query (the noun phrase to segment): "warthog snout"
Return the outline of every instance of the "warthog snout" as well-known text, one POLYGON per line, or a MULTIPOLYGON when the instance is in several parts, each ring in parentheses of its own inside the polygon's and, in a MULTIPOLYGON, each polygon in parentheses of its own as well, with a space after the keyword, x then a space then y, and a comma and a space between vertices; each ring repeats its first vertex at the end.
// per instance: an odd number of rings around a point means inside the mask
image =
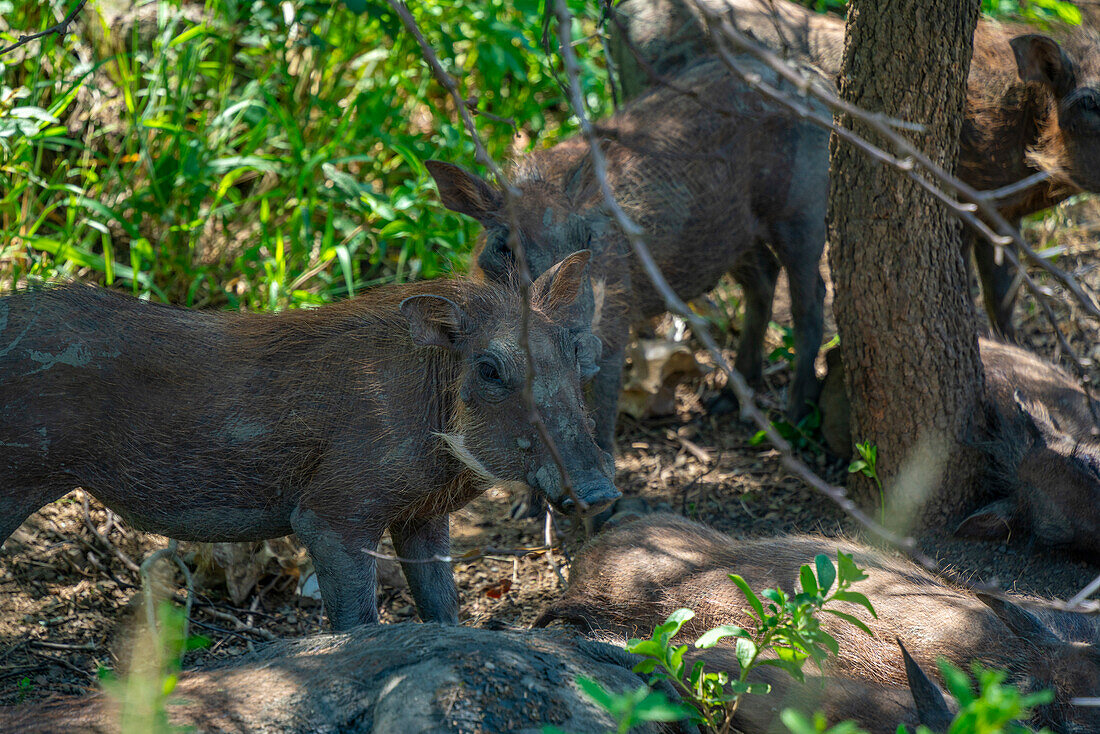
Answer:
MULTIPOLYGON (((578 472, 571 477, 576 495, 587 505, 586 514, 595 514, 605 509, 621 496, 610 479, 602 473, 594 471, 578 472)), ((559 502, 555 502, 563 512, 571 514, 574 510, 574 502, 572 496, 566 495, 559 502)))

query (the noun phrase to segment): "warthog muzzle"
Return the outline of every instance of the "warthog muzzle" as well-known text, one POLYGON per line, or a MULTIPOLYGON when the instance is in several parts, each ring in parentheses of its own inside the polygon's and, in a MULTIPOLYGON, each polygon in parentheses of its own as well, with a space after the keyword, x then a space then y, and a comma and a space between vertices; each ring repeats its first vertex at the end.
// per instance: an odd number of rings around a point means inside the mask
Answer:
MULTIPOLYGON (((574 473, 571 478, 576 496, 587 505, 585 515, 595 514, 605 509, 621 496, 610 479, 600 472, 594 471, 574 473)), ((555 504, 559 506, 560 510, 566 513, 574 512, 574 499, 565 493, 555 504)))

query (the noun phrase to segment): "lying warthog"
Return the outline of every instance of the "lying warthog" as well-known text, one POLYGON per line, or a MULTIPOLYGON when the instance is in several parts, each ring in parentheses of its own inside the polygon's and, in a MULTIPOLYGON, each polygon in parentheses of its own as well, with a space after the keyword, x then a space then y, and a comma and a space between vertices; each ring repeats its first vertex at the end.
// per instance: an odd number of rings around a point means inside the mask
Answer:
MULTIPOLYGON (((1032 185, 997 204, 1002 215, 1016 224, 1025 215, 1040 211, 1082 191, 1100 192, 1100 30, 1085 26, 1062 32, 1060 42, 1027 26, 982 20, 976 29, 958 166, 958 177, 978 190, 992 190, 1016 183, 1041 170, 1053 175, 1049 181, 1032 185)), ((650 71, 669 76, 710 53, 706 22, 691 0, 626 0, 615 7, 619 18, 612 28, 625 93, 636 93, 652 84, 650 71), (650 64, 649 71, 636 61, 630 45, 650 64)), ((786 51, 796 60, 814 65, 833 78, 841 71, 845 24, 842 18, 820 15, 788 0, 700 0, 704 5, 722 12, 732 11, 735 24, 775 49, 786 51)), ((1007 259, 997 265, 993 247, 978 234, 968 231, 967 240, 973 243, 986 306, 993 325, 1007 338, 1014 336, 1011 319, 1015 293, 1015 273, 1007 259)))
POLYGON ((802 566, 820 553, 834 558, 838 549, 850 554, 869 577, 855 588, 870 599, 879 617, 871 620, 859 605, 843 603, 836 608, 862 618, 874 632, 874 638, 827 614, 820 615, 823 628, 839 640, 840 654, 826 666, 830 675, 899 688, 905 685, 906 670, 893 642, 900 639, 923 668, 934 671, 937 655, 968 671, 972 660, 1007 671, 1011 682, 1027 691, 1050 688, 1056 693, 1054 702, 1037 710, 1033 722, 1063 732, 1100 732, 1100 709, 1073 705, 1072 698, 1095 696, 1100 692, 1100 649, 1088 644, 1063 642, 1030 613, 1015 605, 981 598, 943 582, 910 563, 856 543, 811 536, 791 536, 739 541, 705 526, 671 515, 654 515, 598 535, 574 558, 567 595, 549 607, 539 620, 562 619, 593 629, 629 637, 646 636, 675 609, 687 606, 697 614, 685 627, 685 636, 693 639, 709 628, 724 624, 746 625, 746 599, 726 574, 739 573, 753 590, 780 587, 793 592, 802 566))
MULTIPOLYGON (((575 679, 583 674, 615 693, 632 692, 645 682, 629 670, 636 660, 620 649, 556 632, 538 631, 511 632, 431 625, 362 626, 348 632, 273 643, 252 654, 231 659, 210 669, 182 673, 166 709, 171 724, 199 732, 277 732, 281 734, 313 734, 317 732, 376 732, 380 734, 435 732, 539 732, 548 724, 572 732, 596 732, 614 729, 613 719, 578 688, 575 679)), ((27 734, 118 732, 117 705, 102 695, 0 709, 0 730, 27 734)), ((659 725, 647 724, 631 731, 656 733, 659 725)))
MULTIPOLYGON (((464 505, 494 480, 527 481, 560 507, 571 505, 548 451, 530 424, 522 395, 526 361, 518 345, 520 303, 515 286, 448 280, 380 287, 344 303, 275 315, 210 314, 154 305, 101 289, 76 285, 23 292, 0 300, 0 540, 7 538, 28 515, 79 485, 137 527, 178 539, 205 541, 257 540, 296 533, 313 558, 329 618, 336 629, 377 620, 374 548, 388 528, 399 556, 420 559, 448 553, 448 513, 464 505)), ((586 422, 580 379, 594 360, 588 326, 568 315, 586 277, 587 252, 577 252, 543 274, 531 289, 530 346, 535 366, 534 397, 582 500, 596 507, 619 496, 611 482, 612 458, 597 447, 586 422)), ((421 618, 457 622, 457 595, 449 563, 423 562, 404 566, 421 618)))
MULTIPOLYGON (((962 521, 955 533, 961 537, 990 540, 1007 538, 1014 532, 1047 546, 1061 546, 1092 558, 1100 555, 1100 445, 1094 435, 1094 422, 1087 393, 1067 373, 1024 349, 982 338, 979 343, 984 370, 987 398, 991 406, 988 430, 973 442, 987 458, 987 494, 997 498, 962 521)), ((825 356, 829 368, 819 400, 822 432, 830 449, 842 458, 852 455, 849 411, 839 350, 833 349, 825 356)))
MULTIPOLYGON (((825 241, 825 196, 828 184, 827 133, 761 97, 714 62, 689 69, 676 79, 676 88, 655 89, 600 124, 613 194, 628 215, 645 229, 647 244, 669 283, 684 300, 710 291, 728 271, 745 289, 746 316, 737 355, 737 368, 750 380, 760 377, 763 339, 769 323, 779 266, 786 267, 790 281, 797 357, 788 405, 793 418, 805 414, 818 389, 813 363, 821 343, 824 285, 817 266, 825 241)), ((628 327, 636 320, 663 312, 666 307, 619 228, 610 221, 590 162, 587 142, 579 137, 524 156, 512 174, 521 194, 513 212, 506 211, 504 194, 478 177, 451 164, 428 162, 445 206, 481 221, 487 231, 476 258, 479 268, 492 280, 508 279, 514 266, 508 242, 512 221, 517 222, 532 272, 541 273, 565 253, 584 246, 593 249, 591 296, 583 306, 605 346, 593 387, 598 440, 604 449, 611 449, 628 327)), ((757 64, 760 75, 776 84, 775 74, 757 64)))

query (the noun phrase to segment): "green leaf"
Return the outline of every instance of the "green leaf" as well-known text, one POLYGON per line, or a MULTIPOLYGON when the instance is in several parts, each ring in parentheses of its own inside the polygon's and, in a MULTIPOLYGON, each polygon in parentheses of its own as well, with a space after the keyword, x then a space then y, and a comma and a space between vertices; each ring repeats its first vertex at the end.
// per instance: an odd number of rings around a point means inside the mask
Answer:
POLYGON ((836 570, 830 558, 823 554, 818 554, 815 558, 815 563, 820 590, 823 595, 827 594, 831 588, 836 578, 836 570))
POLYGON ((604 689, 602 685, 596 680, 582 676, 578 676, 575 681, 582 691, 601 707, 610 712, 614 704, 613 695, 604 689))
POLYGON ((803 590, 806 594, 815 595, 818 593, 818 584, 813 572, 809 565, 802 565, 800 568, 800 582, 803 590))
POLYGON ((855 564, 853 557, 838 550, 838 574, 841 582, 845 582, 850 583, 868 578, 866 574, 855 564))
POLYGON ((678 678, 682 678, 683 668, 683 658, 688 648, 686 644, 675 649, 670 657, 670 661, 669 668, 674 677, 678 678))
POLYGON ((694 709, 681 704, 670 702, 664 692, 651 690, 635 707, 634 714, 643 721, 675 722, 687 718, 694 713, 694 709))
POLYGON ((755 613, 758 620, 762 621, 765 615, 762 603, 743 578, 736 574, 729 574, 728 576, 738 587, 744 595, 755 613))
POLYGON ((860 605, 867 609, 872 616, 877 619, 877 615, 871 603, 867 597, 859 592, 847 591, 838 591, 833 595, 832 599, 843 601, 860 605))
POLYGON ((768 665, 781 668, 788 673, 791 677, 800 682, 804 682, 805 678, 801 668, 801 661, 797 662, 792 660, 774 659, 765 659, 757 662, 762 665, 768 665))
POLYGON ((743 670, 747 669, 751 666, 758 651, 756 644, 751 640, 743 637, 737 639, 736 646, 736 657, 743 670))
POLYGON ((953 665, 942 657, 936 661, 948 689, 962 707, 969 705, 975 699, 971 681, 963 671, 953 665))
POLYGON ((711 648, 721 640, 727 637, 748 637, 749 633, 742 628, 734 625, 723 625, 705 632, 695 643, 695 647, 702 649, 711 648))
POLYGON ((867 462, 863 460, 855 460, 850 463, 848 467, 848 473, 857 473, 862 471, 868 468, 867 462))
POLYGON ((660 644, 653 640, 632 640, 627 643, 626 650, 635 654, 657 658, 663 660, 665 652, 665 648, 660 644))
POLYGON ((832 609, 825 608, 821 610, 826 613, 831 614, 846 621, 855 626, 868 635, 873 637, 874 635, 873 631, 863 622, 852 615, 832 609))
POLYGON ((693 611, 685 608, 680 608, 669 615, 665 622, 655 628, 653 636, 654 639, 669 639, 677 634, 680 630, 685 622, 691 619, 695 616, 693 611))

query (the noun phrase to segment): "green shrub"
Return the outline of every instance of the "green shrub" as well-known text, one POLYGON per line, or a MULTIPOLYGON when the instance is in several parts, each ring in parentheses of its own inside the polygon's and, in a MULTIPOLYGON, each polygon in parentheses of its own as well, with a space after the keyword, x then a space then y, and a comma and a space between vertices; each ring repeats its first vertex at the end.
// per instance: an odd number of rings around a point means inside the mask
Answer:
MULTIPOLYGON (((473 147, 444 91, 432 78, 414 42, 381 1, 300 2, 289 19, 274 0, 208 0, 198 24, 182 19, 174 3, 161 2, 141 33, 152 40, 113 37, 105 28, 94 46, 78 35, 43 38, 0 59, 0 290, 28 276, 47 278, 75 276, 125 288, 144 296, 177 303, 271 309, 330 301, 377 282, 435 277, 463 269, 478 226, 441 208, 422 162, 430 157, 471 164, 473 147)), ((540 0, 413 3, 426 38, 480 109, 513 121, 541 145, 553 143, 576 129, 540 43, 542 17, 540 0)), ((57 20, 45 4, 0 2, 0 13, 12 29, 5 38, 47 27, 57 20)), ((608 106, 599 44, 580 48, 588 101, 596 115, 608 106)), ((497 160, 513 155, 514 128, 478 115, 479 130, 497 160)), ((595 33, 595 6, 574 4, 585 33, 595 33)), ((89 5, 83 19, 102 25, 89 5)))

